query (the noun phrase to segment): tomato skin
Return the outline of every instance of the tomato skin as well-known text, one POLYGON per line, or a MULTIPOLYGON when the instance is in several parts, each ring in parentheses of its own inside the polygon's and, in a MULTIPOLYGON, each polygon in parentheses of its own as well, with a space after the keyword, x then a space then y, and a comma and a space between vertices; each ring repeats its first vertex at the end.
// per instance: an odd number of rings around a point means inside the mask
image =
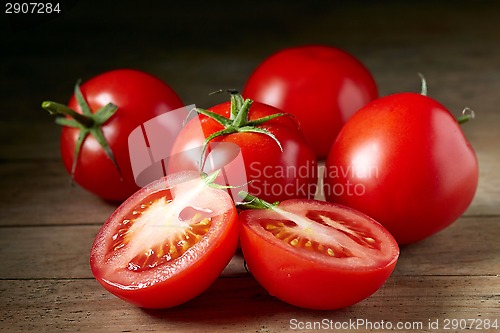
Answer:
MULTIPOLYGON (((110 159, 94 137, 90 135, 86 138, 81 148, 74 176, 75 182, 87 190, 106 200, 117 202, 123 201, 139 189, 135 182, 131 166, 128 148, 128 136, 132 130, 146 121, 168 111, 183 107, 182 101, 170 87, 159 79, 141 71, 129 69, 120 69, 103 73, 92 78, 82 84, 80 88, 92 111, 95 112, 110 102, 118 106, 117 112, 101 127, 120 169, 121 175, 110 159)), ((62 159, 67 171, 71 174, 75 148, 79 133, 79 129, 68 127, 63 127, 61 135, 61 149, 62 159)), ((79 113, 83 113, 73 94, 69 101, 68 106, 79 113)))
POLYGON ((338 264, 325 259, 308 256, 304 250, 294 248, 269 236, 263 228, 257 226, 259 219, 257 211, 244 211, 240 213, 240 242, 244 257, 251 273, 264 288, 272 295, 290 304, 300 307, 321 310, 332 310, 350 306, 370 296, 381 287, 391 274, 395 267, 399 254, 398 245, 391 235, 380 225, 368 217, 347 207, 313 200, 291 199, 282 202, 279 206, 286 210, 290 207, 301 209, 334 209, 358 215, 365 219, 364 223, 384 241, 383 249, 385 258, 374 264, 366 263, 361 265, 353 263, 349 264, 338 264))
POLYGON ((111 293, 124 300, 139 307, 155 309, 172 307, 187 302, 207 289, 217 278, 229 262, 235 253, 238 241, 238 224, 236 208, 229 195, 222 190, 210 188, 208 193, 222 200, 211 203, 218 209, 227 209, 224 214, 215 218, 214 227, 205 240, 200 241, 175 261, 154 268, 149 272, 131 272, 122 267, 113 266, 113 260, 122 254, 113 254, 110 249, 113 236, 119 227, 117 223, 125 216, 129 214, 131 209, 142 202, 146 202, 157 190, 175 188, 176 184, 196 178, 197 174, 187 172, 159 179, 137 192, 123 203, 108 219, 98 233, 92 247, 90 258, 90 264, 93 275, 102 286, 111 293))
POLYGON ((389 230, 401 245, 419 241, 443 229, 455 221, 469 206, 474 196, 478 181, 478 162, 474 151, 461 130, 457 120, 442 105, 428 97, 414 93, 399 93, 375 100, 356 113, 347 123, 340 133, 332 147, 326 162, 325 195, 328 201, 340 203, 361 211, 377 220, 389 230), (358 185, 358 193, 347 193, 345 184, 358 185))
POLYGON ((332 143, 346 120, 357 110, 378 96, 378 90, 375 82, 370 72, 361 62, 351 55, 339 49, 321 45, 308 45, 299 47, 286 48, 272 55, 263 61, 250 76, 243 90, 243 96, 274 106, 283 111, 292 114, 297 118, 304 133, 319 159, 326 158, 332 143))
MULTIPOLYGON (((284 115, 266 122, 258 127, 266 129, 274 135, 281 144, 283 151, 281 151, 279 145, 270 137, 260 133, 235 133, 216 138, 210 142, 229 142, 238 146, 242 155, 247 178, 238 183, 226 184, 236 186, 242 185, 249 180, 247 191, 265 200, 273 202, 295 197, 314 197, 318 176, 316 168, 317 162, 314 153, 307 143, 296 121, 288 115, 284 115), (301 177, 296 175, 300 172, 301 177)), ((200 114, 198 117, 189 121, 180 133, 173 145, 169 165, 169 172, 173 173, 185 170, 198 170, 200 154, 184 154, 194 147, 201 147, 206 137, 222 129, 221 125, 212 119, 200 114), (200 134, 199 123, 203 133, 200 134)), ((249 120, 254 120, 281 112, 275 108, 255 101, 250 108, 249 120)), ((230 114, 230 102, 225 102, 208 109, 211 111, 229 118, 230 114)), ((224 168, 227 173, 242 174, 240 166, 229 162, 224 168)))

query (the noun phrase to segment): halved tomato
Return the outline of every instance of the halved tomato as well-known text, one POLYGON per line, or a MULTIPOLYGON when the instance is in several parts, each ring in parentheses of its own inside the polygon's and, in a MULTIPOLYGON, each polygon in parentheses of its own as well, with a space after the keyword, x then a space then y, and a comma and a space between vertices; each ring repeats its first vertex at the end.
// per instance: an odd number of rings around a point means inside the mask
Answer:
POLYGON ((92 272, 101 285, 111 293, 137 306, 148 308, 164 308, 174 306, 190 300, 204 291, 219 275, 231 259, 236 249, 238 241, 237 211, 228 193, 221 189, 211 187, 207 179, 203 178, 196 172, 182 172, 156 181, 137 192, 120 206, 109 218, 98 233, 91 250, 90 261, 92 272))
POLYGON ((366 298, 378 290, 391 274, 396 264, 399 254, 399 248, 394 238, 379 224, 368 216, 346 207, 321 201, 297 199, 283 201, 277 206, 267 205, 266 209, 252 209, 240 213, 240 239, 242 251, 250 271, 261 285, 272 295, 290 304, 305 308, 330 310, 350 306, 366 298))

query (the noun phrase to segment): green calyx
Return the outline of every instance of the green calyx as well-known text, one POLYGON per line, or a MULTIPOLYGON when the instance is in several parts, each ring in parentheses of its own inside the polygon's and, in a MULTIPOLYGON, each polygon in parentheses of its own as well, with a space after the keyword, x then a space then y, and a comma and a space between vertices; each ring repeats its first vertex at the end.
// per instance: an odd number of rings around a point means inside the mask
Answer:
POLYGON ((266 201, 256 197, 244 191, 240 191, 238 194, 239 197, 242 198, 243 202, 238 205, 238 208, 243 209, 273 209, 280 204, 277 202, 271 204, 266 201))
POLYGON ((60 125, 76 128, 80 130, 75 148, 71 174, 73 179, 82 144, 87 136, 91 135, 96 139, 115 166, 121 175, 121 172, 110 147, 102 131, 102 125, 112 117, 118 109, 116 105, 109 103, 94 113, 92 113, 90 108, 81 91, 79 82, 77 82, 74 89, 75 96, 82 110, 82 115, 65 105, 51 101, 44 101, 41 106, 51 114, 56 115, 55 122, 60 125))
POLYGON ((250 108, 253 102, 251 99, 245 99, 236 91, 230 89, 231 99, 231 108, 230 119, 208 110, 199 108, 194 109, 198 113, 204 115, 214 120, 224 127, 223 129, 210 135, 205 140, 202 149, 200 166, 203 170, 204 161, 204 157, 208 144, 214 139, 218 137, 235 133, 257 133, 266 135, 273 139, 279 147, 282 152, 283 150, 282 146, 276 136, 266 129, 258 127, 257 126, 278 117, 285 115, 285 113, 278 113, 257 119, 253 120, 249 120, 249 114, 250 108))

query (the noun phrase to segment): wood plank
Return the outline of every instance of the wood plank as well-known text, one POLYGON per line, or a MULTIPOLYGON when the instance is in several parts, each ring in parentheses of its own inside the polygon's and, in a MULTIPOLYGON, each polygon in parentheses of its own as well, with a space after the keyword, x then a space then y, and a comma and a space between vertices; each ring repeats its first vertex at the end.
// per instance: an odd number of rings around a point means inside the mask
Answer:
MULTIPOLYGON (((14 227, 0 227, 0 257, 5 258, 0 275, 0 279, 36 279, 79 278, 93 278, 90 270, 89 261, 90 252, 95 236, 101 226, 95 225, 83 226, 76 225, 70 226, 14 227)), ((238 277, 246 273, 241 255, 237 254, 222 274, 222 276, 238 277)))
POLYGON ((28 160, 23 162, 9 163, 0 163, 0 177, 1 181, 0 194, 0 225, 16 226, 21 225, 49 225, 60 224, 64 225, 81 224, 102 224, 116 208, 117 204, 111 204, 100 199, 76 185, 72 186, 70 182, 70 177, 66 172, 61 162, 56 160, 28 160))
POLYGON ((468 217, 460 219, 446 229, 420 242, 402 247, 400 258, 396 267, 394 274, 409 275, 485 275, 498 276, 500 272, 500 230, 500 217, 488 218, 468 217))
MULTIPOLYGON (((60 160, 60 150, 59 143, 61 128, 50 120, 50 116, 47 114, 47 120, 35 122, 21 121, 0 121, 0 158, 2 161, 21 160, 35 160, 39 159, 50 160, 60 160)), ((42 109, 40 112, 44 112, 42 109)))
MULTIPOLYGON (((76 226, 0 227, 0 256, 3 260, 0 278, 12 279, 92 278, 88 262, 89 254, 95 235, 99 229, 99 225, 77 225, 76 226)), ((419 243, 403 247, 394 275, 404 276, 409 275, 413 276, 430 275, 496 276, 500 271, 500 228, 498 228, 500 218, 481 218, 469 217, 462 218, 449 228, 419 243)), ((223 273, 224 277, 235 277, 246 275, 241 255, 237 254, 223 273)))
MULTIPOLYGON (((492 286, 499 285, 499 278, 490 276, 460 277, 419 277, 399 276, 393 277, 377 292, 367 299, 349 308, 336 311, 313 311, 296 308, 273 298, 250 277, 218 279, 206 292, 188 303, 167 310, 143 310, 130 305, 107 293, 93 280, 0 280, 0 330, 6 330, 10 332, 47 331, 123 332, 142 331, 162 332, 166 331, 199 332, 229 331, 248 332, 277 332, 290 330, 294 319, 303 323, 326 320, 338 323, 361 320, 375 324, 383 321, 396 326, 398 322, 407 323, 421 323, 422 327, 410 331, 419 332, 437 332, 428 328, 428 322, 439 320, 442 330, 444 319, 500 319, 500 291, 497 287, 492 294, 492 286)), ((380 331, 362 325, 351 331, 380 331)), ((301 329, 300 332, 312 332, 313 330, 301 329)))

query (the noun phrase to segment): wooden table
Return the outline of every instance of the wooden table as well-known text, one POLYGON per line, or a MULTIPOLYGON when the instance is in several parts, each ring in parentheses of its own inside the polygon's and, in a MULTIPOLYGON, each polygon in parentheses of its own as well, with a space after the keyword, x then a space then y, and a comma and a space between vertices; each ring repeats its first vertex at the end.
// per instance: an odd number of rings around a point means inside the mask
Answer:
POLYGON ((81 1, 61 16, 36 26, 12 27, 2 13, 0 91, 1 97, 0 144, 0 331, 13 332, 43 331, 122 332, 149 331, 202 332, 255 332, 312 331, 301 327, 318 321, 324 325, 320 331, 344 325, 343 331, 387 331, 402 324, 408 327, 399 331, 452 332, 453 319, 472 319, 473 328, 485 327, 486 320, 500 320, 500 92, 500 5, 482 2, 453 2, 453 6, 422 2, 384 5, 334 4, 326 1, 292 2, 269 2, 263 7, 248 7, 228 1, 224 5, 181 3, 172 6, 167 3, 151 5, 134 1, 109 2, 81 1), (59 157, 59 129, 39 106, 43 99, 67 100, 77 78, 87 79, 98 73, 117 67, 133 67, 155 74, 169 83, 186 102, 207 107, 220 101, 207 93, 222 88, 241 88, 253 68, 265 57, 281 47, 306 43, 327 43, 345 49, 358 57, 373 73, 379 85, 381 95, 402 91, 420 91, 419 71, 426 75, 430 94, 458 115, 465 105, 475 110, 478 118, 462 127, 477 153, 480 164, 480 183, 475 199, 465 214, 449 228, 417 244, 403 247, 395 272, 381 289, 371 297, 352 307, 337 311, 309 311, 289 306, 269 296, 244 269, 241 255, 237 254, 218 280, 201 296, 179 307, 162 311, 142 310, 119 300, 102 289, 93 278, 88 265, 89 251, 96 232, 115 207, 76 187, 71 187, 59 157), (448 321, 450 330, 444 330, 448 321))

